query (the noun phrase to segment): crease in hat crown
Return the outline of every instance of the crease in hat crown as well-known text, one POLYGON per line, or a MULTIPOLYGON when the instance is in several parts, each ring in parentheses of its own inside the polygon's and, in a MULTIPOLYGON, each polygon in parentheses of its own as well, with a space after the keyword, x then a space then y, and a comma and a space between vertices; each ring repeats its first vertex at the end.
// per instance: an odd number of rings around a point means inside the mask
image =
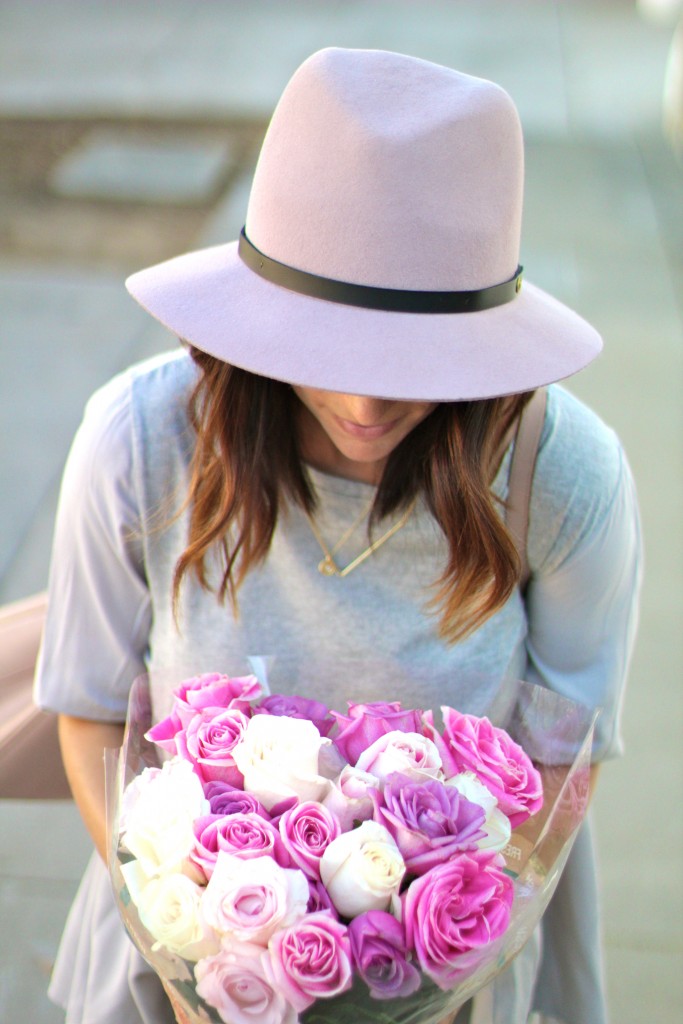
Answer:
POLYGON ((486 288, 510 279, 519 263, 523 183, 523 145, 521 128, 515 107, 506 92, 492 83, 408 56, 386 52, 329 48, 313 55, 295 72, 273 114, 255 172, 246 219, 246 233, 252 243, 272 259, 296 269, 350 283, 395 289, 459 291, 486 288))

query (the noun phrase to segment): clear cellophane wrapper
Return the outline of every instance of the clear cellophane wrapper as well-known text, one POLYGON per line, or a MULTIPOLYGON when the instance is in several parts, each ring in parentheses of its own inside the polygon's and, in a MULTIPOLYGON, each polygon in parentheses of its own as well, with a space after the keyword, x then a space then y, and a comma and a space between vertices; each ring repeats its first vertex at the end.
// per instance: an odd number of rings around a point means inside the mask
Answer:
MULTIPOLYGON (((504 934, 490 944, 460 956, 457 985, 445 992, 424 974, 419 991, 400 999, 374 999, 360 977, 355 979, 352 989, 330 999, 319 999, 298 1017, 303 1024, 429 1024, 451 1020, 460 1007, 491 981, 510 963, 530 938, 554 892, 587 809, 590 792, 591 751, 597 712, 537 685, 517 680, 506 682, 504 699, 500 701, 501 715, 488 714, 492 723, 506 729, 529 755, 543 778, 544 807, 515 830, 504 854, 507 873, 512 880, 514 895, 509 924, 504 934)), ((147 767, 158 767, 164 755, 144 735, 153 724, 149 680, 141 676, 131 690, 126 728, 122 748, 106 752, 107 806, 110 835, 109 870, 116 902, 126 929, 141 954, 192 1021, 224 1024, 219 1012, 197 995, 192 963, 158 946, 142 923, 128 892, 120 866, 132 858, 119 843, 119 818, 122 796, 127 786, 147 767)))

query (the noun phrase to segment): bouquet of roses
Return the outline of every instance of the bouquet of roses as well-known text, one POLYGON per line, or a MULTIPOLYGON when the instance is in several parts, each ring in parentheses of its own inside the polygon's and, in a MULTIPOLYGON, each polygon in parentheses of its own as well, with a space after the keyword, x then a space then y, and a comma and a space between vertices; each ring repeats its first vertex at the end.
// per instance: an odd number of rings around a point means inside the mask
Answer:
POLYGON ((195 1019, 230 1024, 294 1024, 298 1021, 437 1021, 460 1006, 505 966, 528 938, 549 899, 586 806, 591 727, 589 718, 542 688, 519 684, 516 730, 547 755, 569 744, 574 760, 557 765, 558 757, 531 759, 508 732, 487 720, 444 707, 438 728, 431 713, 402 708, 399 703, 350 704, 346 715, 299 696, 266 695, 255 676, 203 675, 177 687, 170 715, 151 727, 147 681, 136 681, 111 805, 112 843, 110 869, 122 918, 139 949, 195 1019))

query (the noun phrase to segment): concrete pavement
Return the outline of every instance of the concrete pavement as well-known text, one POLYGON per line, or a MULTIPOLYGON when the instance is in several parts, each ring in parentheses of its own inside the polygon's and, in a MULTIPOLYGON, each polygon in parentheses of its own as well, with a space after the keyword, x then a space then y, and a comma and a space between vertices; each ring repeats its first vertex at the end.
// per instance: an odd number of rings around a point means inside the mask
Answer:
MULTIPOLYGON (((527 188, 523 257, 529 276, 590 318, 605 336, 605 354, 571 386, 619 431, 639 484, 647 550, 647 568, 641 631, 625 714, 627 757, 603 770, 595 807, 603 879, 608 977, 614 1024, 678 1017, 683 1003, 683 933, 681 694, 683 583, 683 450, 683 174, 661 137, 660 100, 671 27, 645 21, 630 0, 431 2, 222 2, 129 0, 95 3, 0 0, 0 476, 0 601, 16 599, 44 587, 60 468, 89 393, 118 369, 173 342, 128 299, 121 282, 129 271, 193 246, 233 238, 242 224, 249 178, 262 127, 289 74, 313 49, 332 44, 403 50, 501 82, 519 106, 527 141, 527 188), (175 151, 171 176, 185 160, 195 191, 167 191, 161 203, 140 194, 142 171, 129 152, 137 134, 175 151), (112 180, 112 151, 96 147, 103 134, 124 151, 112 180)), ((0 1019, 50 1024, 61 1019, 44 997, 45 978, 88 845, 71 806, 0 803, 0 1019)))

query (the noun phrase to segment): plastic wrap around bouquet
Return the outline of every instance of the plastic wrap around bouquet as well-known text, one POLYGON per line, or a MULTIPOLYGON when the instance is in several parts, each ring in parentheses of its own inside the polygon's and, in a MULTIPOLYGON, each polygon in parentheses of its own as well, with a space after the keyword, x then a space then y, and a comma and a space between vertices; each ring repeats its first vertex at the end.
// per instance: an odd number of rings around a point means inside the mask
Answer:
POLYGON ((432 712, 402 708, 398 702, 350 704, 344 714, 302 697, 266 694, 255 676, 204 675, 186 681, 175 690, 171 714, 152 725, 148 681, 140 678, 133 687, 123 748, 107 765, 111 842, 110 871, 117 904, 130 937, 192 1020, 230 1024, 427 1023, 445 1020, 503 969, 528 941, 554 890, 588 803, 593 716, 589 710, 529 683, 517 682, 506 721, 500 724, 443 706, 439 722, 432 712))

